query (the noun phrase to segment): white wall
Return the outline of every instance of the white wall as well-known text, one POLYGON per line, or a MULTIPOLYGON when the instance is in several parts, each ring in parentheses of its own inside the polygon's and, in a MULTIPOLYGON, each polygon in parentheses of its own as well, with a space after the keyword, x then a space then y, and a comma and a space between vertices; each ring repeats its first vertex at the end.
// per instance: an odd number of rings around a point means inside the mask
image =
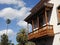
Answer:
POLYGON ((60 32, 60 25, 57 25, 58 22, 57 17, 57 8, 60 4, 60 0, 52 0, 50 1, 49 2, 49 3, 53 3, 54 4, 51 16, 50 23, 51 24, 54 26, 54 33, 56 33, 60 32))
MULTIPOLYGON (((56 33, 60 32, 60 25, 57 25, 58 22, 57 17, 57 8, 60 4, 60 0, 53 0, 49 1, 49 3, 53 3, 54 4, 51 16, 50 22, 49 22, 52 26, 53 24, 54 33, 56 33)), ((56 34, 54 38, 53 44, 51 45, 60 45, 60 34, 56 34)))
POLYGON ((56 34, 54 38, 53 43, 52 45, 60 45, 60 34, 56 34))

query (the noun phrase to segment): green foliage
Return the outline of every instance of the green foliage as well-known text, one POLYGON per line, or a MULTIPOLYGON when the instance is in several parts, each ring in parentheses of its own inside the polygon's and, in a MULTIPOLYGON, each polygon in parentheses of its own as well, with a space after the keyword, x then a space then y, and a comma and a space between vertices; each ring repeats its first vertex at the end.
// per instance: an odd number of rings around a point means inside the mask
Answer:
POLYGON ((11 22, 10 18, 9 20, 8 18, 6 21, 7 24, 10 24, 11 22))
POLYGON ((8 45, 8 36, 4 34, 1 36, 1 45, 8 45))
POLYGON ((35 45, 35 43, 33 42, 28 42, 24 45, 35 45))
POLYGON ((9 42, 8 36, 5 34, 4 33, 1 37, 1 41, 0 45, 14 45, 13 42, 12 44, 10 40, 9 42))
POLYGON ((27 37, 25 30, 26 29, 21 29, 20 32, 17 33, 17 35, 16 39, 19 44, 25 44, 27 41, 28 40, 27 37))
POLYGON ((28 41, 28 36, 26 32, 24 31, 27 29, 21 29, 20 32, 17 33, 17 35, 16 39, 18 43, 17 45, 35 45, 35 43, 31 42, 28 41))

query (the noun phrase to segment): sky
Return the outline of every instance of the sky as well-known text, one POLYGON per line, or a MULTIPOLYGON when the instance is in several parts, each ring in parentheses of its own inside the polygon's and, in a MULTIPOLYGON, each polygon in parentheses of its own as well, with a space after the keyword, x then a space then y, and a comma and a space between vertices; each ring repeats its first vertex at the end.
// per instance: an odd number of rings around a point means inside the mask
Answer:
MULTIPOLYGON (((10 40, 12 40, 12 42, 16 45, 17 44, 16 39, 16 34, 21 30, 19 29, 26 28, 27 28, 27 23, 23 20, 30 14, 31 14, 30 10, 41 0, 0 0, 0 38, 2 34, 5 33, 6 33, 7 29, 7 27, 6 20, 9 19, 11 20, 11 22, 8 26, 8 32, 7 33, 10 40)), ((30 29, 29 30, 31 31, 31 25, 29 23, 29 27, 30 29)))

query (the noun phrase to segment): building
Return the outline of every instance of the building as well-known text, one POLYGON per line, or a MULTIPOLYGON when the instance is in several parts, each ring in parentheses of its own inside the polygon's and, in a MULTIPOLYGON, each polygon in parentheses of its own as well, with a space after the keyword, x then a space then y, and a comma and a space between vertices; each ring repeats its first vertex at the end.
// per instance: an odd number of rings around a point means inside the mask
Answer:
POLYGON ((36 44, 37 45, 60 45, 60 0, 40 0, 40 1, 35 7, 34 6, 30 12, 32 13, 27 17, 26 16, 25 20, 29 25, 29 22, 32 26, 32 33, 31 31, 28 35, 28 40, 31 41, 35 42, 36 44))

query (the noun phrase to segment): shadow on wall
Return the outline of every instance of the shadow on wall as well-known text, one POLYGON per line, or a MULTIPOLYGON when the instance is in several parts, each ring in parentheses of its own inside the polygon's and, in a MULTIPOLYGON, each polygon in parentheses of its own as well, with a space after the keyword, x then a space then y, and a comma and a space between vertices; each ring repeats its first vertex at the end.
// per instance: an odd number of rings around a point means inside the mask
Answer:
POLYGON ((41 38, 34 40, 34 41, 36 45, 52 45, 53 43, 54 37, 45 37, 43 38, 39 39, 41 38))

